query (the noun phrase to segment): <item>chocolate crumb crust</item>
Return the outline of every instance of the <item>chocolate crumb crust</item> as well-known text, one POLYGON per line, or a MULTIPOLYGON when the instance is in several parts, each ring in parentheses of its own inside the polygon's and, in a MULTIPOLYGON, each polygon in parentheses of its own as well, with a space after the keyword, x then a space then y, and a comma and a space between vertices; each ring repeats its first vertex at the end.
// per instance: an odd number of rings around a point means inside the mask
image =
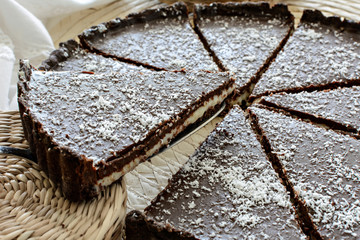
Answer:
POLYGON ((122 62, 115 59, 105 57, 101 55, 90 52, 82 48, 75 40, 71 39, 66 42, 60 43, 60 47, 52 52, 48 58, 39 66, 39 70, 50 71, 85 71, 97 73, 105 73, 118 72, 122 73, 132 71, 147 71, 147 69, 137 65, 122 62))
POLYGON ((359 163, 360 155, 360 141, 348 136, 284 115, 280 112, 256 105, 249 108, 250 115, 253 123, 255 125, 268 155, 291 195, 301 220, 302 228, 315 239, 358 239, 360 232, 359 212, 360 208, 359 196, 360 192, 360 167, 359 163))
POLYGON ((156 239, 238 239, 241 235, 242 239, 259 239, 263 238, 276 239, 301 239, 305 237, 296 223, 295 215, 291 213, 293 209, 288 195, 284 187, 278 179, 248 122, 240 108, 234 107, 183 167, 173 176, 168 185, 152 202, 145 210, 144 214, 137 212, 128 213, 126 230, 127 239, 139 239, 139 234, 145 234, 147 240, 152 236, 156 239))
POLYGON ((53 180, 61 185, 66 197, 72 200, 78 200, 94 196, 105 186, 115 181, 138 164, 158 151, 161 146, 165 145, 188 125, 195 122, 215 110, 221 103, 235 88, 234 81, 225 73, 217 73, 200 72, 196 73, 174 72, 132 72, 124 74, 119 73, 105 74, 91 74, 79 72, 45 72, 35 71, 22 63, 20 75, 19 90, 19 104, 27 139, 41 167, 46 171, 53 180))
POLYGON ((190 24, 186 4, 179 2, 171 6, 155 9, 151 9, 138 13, 130 15, 124 19, 119 18, 93 27, 78 36, 83 47, 102 55, 110 57, 116 58, 122 61, 129 62, 157 70, 200 70, 219 71, 218 67, 213 61, 190 24))
POLYGON ((294 92, 320 90, 327 88, 335 88, 341 86, 360 85, 360 24, 347 20, 342 20, 338 17, 325 17, 320 11, 314 10, 305 10, 299 25, 282 50, 267 70, 262 76, 253 91, 249 101, 252 101, 261 96, 279 92, 294 92))
POLYGON ((337 129, 351 133, 360 136, 360 124, 359 120, 360 112, 360 86, 354 86, 349 88, 340 88, 320 91, 293 93, 280 93, 262 97, 259 103, 272 107, 279 108, 298 116, 302 118, 306 118, 311 119, 311 121, 326 125, 333 129, 337 129))
POLYGON ((279 4, 272 7, 267 3, 213 3, 209 5, 200 5, 198 4, 194 6, 194 19, 195 29, 204 43, 204 45, 211 53, 215 60, 222 69, 232 72, 235 76, 238 87, 238 96, 249 92, 265 70, 276 56, 286 42, 294 28, 294 17, 288 10, 287 6, 279 4))

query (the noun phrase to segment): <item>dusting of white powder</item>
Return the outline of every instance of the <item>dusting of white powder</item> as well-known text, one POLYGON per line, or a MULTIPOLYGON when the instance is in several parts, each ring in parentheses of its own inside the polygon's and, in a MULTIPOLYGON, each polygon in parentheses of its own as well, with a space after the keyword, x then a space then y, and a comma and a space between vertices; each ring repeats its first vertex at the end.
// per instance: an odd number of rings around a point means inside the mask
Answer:
POLYGON ((261 127, 269 140, 274 152, 279 158, 284 166, 290 180, 294 186, 294 189, 305 202, 307 207, 314 222, 322 235, 337 239, 343 238, 349 234, 359 232, 360 226, 360 165, 358 161, 360 158, 360 142, 348 136, 335 133, 335 132, 318 127, 312 125, 277 113, 272 113, 267 110, 251 107, 252 111, 257 115, 261 127))

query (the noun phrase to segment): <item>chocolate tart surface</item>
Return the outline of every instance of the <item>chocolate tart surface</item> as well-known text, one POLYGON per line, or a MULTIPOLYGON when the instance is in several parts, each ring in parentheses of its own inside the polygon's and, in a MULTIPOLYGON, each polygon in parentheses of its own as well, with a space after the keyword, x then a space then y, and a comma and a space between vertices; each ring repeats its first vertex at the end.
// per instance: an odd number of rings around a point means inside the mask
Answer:
POLYGON ((265 96, 261 99, 261 103, 270 106, 283 109, 292 113, 306 117, 314 117, 320 122, 334 127, 343 130, 355 133, 355 134, 359 135, 360 131, 360 86, 354 86, 349 88, 341 88, 329 90, 309 92, 291 93, 280 93, 269 96, 265 96))
POLYGON ((292 208, 288 194, 275 173, 248 122, 240 108, 234 107, 189 160, 173 177, 166 188, 161 192, 145 210, 144 214, 137 212, 130 212, 127 217, 127 239, 240 239, 298 239, 305 238, 295 220, 295 215, 291 213, 292 208))
POLYGON ((266 3, 214 3, 209 5, 195 5, 194 14, 194 18, 195 28, 202 38, 207 48, 212 52, 216 59, 224 69, 232 72, 236 78, 236 82, 241 93, 245 90, 244 87, 256 82, 259 78, 261 74, 280 50, 287 40, 294 26, 293 17, 285 5, 276 5, 271 7, 266 3))
POLYGON ((64 43, 60 43, 60 47, 52 52, 49 57, 49 58, 42 62, 41 66, 39 68, 40 70, 53 71, 85 71, 97 73, 107 73, 114 72, 123 73, 131 71, 149 71, 148 69, 132 64, 125 63, 111 58, 107 58, 101 55, 93 53, 83 49, 75 40, 69 40, 64 43))
POLYGON ((188 17, 186 5, 183 3, 177 3, 171 6, 157 9, 151 9, 135 14, 130 15, 124 19, 116 19, 112 21, 95 26, 78 36, 83 46, 98 53, 134 63, 143 65, 154 69, 171 70, 180 70, 184 68, 187 70, 200 70, 219 71, 217 65, 215 64, 191 26, 188 17))
POLYGON ((266 72, 262 76, 252 93, 251 99, 271 92, 290 91, 300 91, 304 89, 320 88, 326 85, 340 85, 360 83, 360 24, 341 19, 337 17, 324 17, 321 12, 306 10, 303 14, 299 26, 266 72))
POLYGON ((235 88, 234 80, 225 73, 191 72, 139 72, 100 74, 91 74, 79 72, 47 72, 35 71, 25 64, 21 65, 19 92, 19 106, 26 137, 41 166, 55 182, 60 182, 66 196, 71 199, 76 200, 89 197, 98 194, 102 187, 110 184, 115 181, 138 164, 158 151, 160 147, 165 145, 187 126, 195 122, 222 102, 235 88))
POLYGON ((251 117, 256 123, 261 132, 263 141, 267 141, 269 154, 274 156, 275 161, 282 166, 285 177, 284 182, 292 188, 291 193, 295 195, 300 204, 304 204, 306 209, 302 214, 303 218, 310 217, 315 226, 308 226, 309 229, 317 230, 320 234, 319 239, 359 239, 360 233, 360 164, 360 141, 346 135, 339 134, 333 131, 316 126, 270 110, 254 106, 250 108, 251 117))

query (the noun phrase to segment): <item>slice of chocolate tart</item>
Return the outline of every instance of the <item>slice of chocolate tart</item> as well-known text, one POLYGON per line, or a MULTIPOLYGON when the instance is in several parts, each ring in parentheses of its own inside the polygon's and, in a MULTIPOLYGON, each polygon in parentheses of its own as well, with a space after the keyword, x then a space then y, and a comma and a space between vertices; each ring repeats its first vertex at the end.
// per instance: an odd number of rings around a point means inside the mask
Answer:
POLYGON ((301 231, 296 222, 289 196, 277 176, 242 111, 239 107, 234 107, 184 166, 173 176, 168 185, 152 202, 145 210, 144 214, 137 211, 130 212, 126 219, 126 235, 128 240, 137 239, 305 239, 306 237, 301 231))
POLYGON ((214 56, 217 61, 223 68, 232 72, 235 76, 241 98, 238 98, 238 103, 245 99, 249 96, 250 87, 257 82, 260 76, 280 50, 287 40, 294 27, 293 17, 286 5, 277 5, 270 7, 268 3, 213 3, 209 5, 195 5, 194 14, 194 18, 195 28, 205 43, 205 45, 214 56))
POLYGON ((89 52, 88 50, 84 50, 75 40, 68 40, 67 42, 61 43, 59 49, 54 50, 50 55, 48 59, 44 60, 38 70, 55 71, 85 71, 97 73, 109 73, 114 72, 125 73, 131 71, 149 71, 148 69, 132 64, 122 62, 111 58, 107 58, 101 55, 89 52))
POLYGON ((49 173, 51 179, 60 184, 67 198, 74 200, 88 198, 98 194, 103 187, 109 185, 156 152, 187 127, 218 108, 227 96, 232 93, 235 88, 235 80, 231 79, 226 73, 190 72, 157 72, 153 71, 141 72, 99 74, 90 74, 86 72, 48 72, 36 71, 26 64, 22 63, 20 72, 19 91, 19 108, 25 131, 25 135, 41 167, 49 173))
POLYGON ((188 17, 187 9, 185 4, 180 2, 171 6, 155 9, 146 10, 142 12, 130 15, 124 19, 117 19, 95 26, 79 35, 81 43, 84 47, 101 54, 117 58, 121 60, 143 65, 153 69, 164 70, 200 70, 219 71, 218 67, 213 61, 190 24, 188 17))
POLYGON ((258 132, 262 135, 262 141, 275 165, 278 165, 284 181, 291 190, 302 213, 303 221, 309 223, 313 222, 314 226, 307 226, 318 239, 359 239, 360 233, 360 141, 347 135, 339 134, 335 132, 294 118, 280 113, 257 107, 249 107, 251 116, 258 128, 258 132))
POLYGON ((314 121, 328 125, 332 128, 346 131, 360 135, 360 85, 347 88, 340 88, 329 90, 308 92, 292 93, 281 93, 265 96, 261 99, 260 103, 273 107, 279 108, 304 118, 308 118, 314 121))
POLYGON ((360 24, 335 17, 324 17, 321 12, 317 11, 305 10, 299 25, 283 49, 268 69, 262 76, 252 93, 251 99, 273 92, 299 92, 305 89, 320 89, 326 85, 338 86, 352 84, 356 83, 360 84, 360 24))

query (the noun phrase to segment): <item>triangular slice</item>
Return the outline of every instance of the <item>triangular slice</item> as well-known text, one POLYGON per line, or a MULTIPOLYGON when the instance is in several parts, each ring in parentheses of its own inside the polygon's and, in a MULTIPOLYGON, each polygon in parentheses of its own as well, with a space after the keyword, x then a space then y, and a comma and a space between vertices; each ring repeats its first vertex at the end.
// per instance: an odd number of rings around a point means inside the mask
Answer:
MULTIPOLYGON (((284 181, 289 187, 293 187, 292 191, 305 205, 306 210, 302 214, 304 218, 309 215, 323 239, 358 239, 360 235, 360 146, 360 141, 349 136, 340 134, 288 116, 265 109, 255 107, 251 107, 250 111, 253 119, 257 124, 267 148, 275 163, 283 167, 282 172, 287 175, 284 181)), ((306 226, 310 229, 316 229, 311 226, 306 226)))
POLYGON ((359 135, 360 131, 360 86, 355 86, 350 88, 341 88, 330 90, 309 92, 291 93, 284 93, 274 94, 270 96, 266 96, 261 99, 261 103, 266 105, 283 109, 295 114, 310 118, 314 121, 326 124, 334 128, 355 133, 359 135))
MULTIPOLYGON (((285 43, 289 36, 293 28, 293 17, 285 5, 277 5, 270 7, 268 3, 214 3, 209 5, 195 5, 194 14, 194 21, 196 29, 205 42, 208 49, 212 52, 219 63, 226 69, 234 73, 239 90, 239 96, 249 91, 250 84, 254 84, 259 78, 261 74, 285 43)), ((238 99, 238 103, 249 95, 245 95, 238 99)))
POLYGON ((109 73, 114 72, 125 73, 131 71, 151 71, 143 67, 119 61, 111 58, 107 58, 103 56, 98 54, 92 53, 84 49, 74 40, 69 40, 64 43, 60 43, 59 49, 54 50, 50 55, 48 59, 44 60, 39 68, 40 70, 53 71, 85 71, 97 73, 109 73))
POLYGON ((128 240, 137 239, 175 239, 300 239, 305 238, 296 222, 289 196, 277 176, 243 113, 240 108, 235 107, 217 127, 178 173, 174 175, 169 184, 153 201, 145 210, 145 216, 138 212, 130 212, 127 217, 126 235, 128 240))
POLYGON ((184 68, 187 70, 201 70, 218 71, 219 69, 206 50, 191 26, 188 17, 186 5, 183 3, 177 3, 171 6, 155 9, 146 10, 136 14, 132 14, 124 19, 117 19, 91 28, 79 36, 81 42, 84 47, 102 54, 115 57, 122 60, 140 64, 157 69, 176 70, 180 70, 184 68))
POLYGON ((350 82, 356 82, 360 83, 360 24, 341 19, 337 17, 324 17, 321 12, 306 10, 303 14, 299 26, 269 68, 262 76, 252 93, 251 99, 273 92, 288 91, 301 91, 304 89, 320 88, 325 85, 336 85, 346 84, 350 82))
POLYGON ((155 153, 189 125, 195 122, 218 107, 221 103, 235 88, 234 80, 224 73, 219 74, 204 72, 141 72, 102 74, 91 74, 79 72, 47 72, 35 71, 24 64, 21 67, 19 87, 19 104, 26 137, 40 164, 55 182, 60 182, 67 197, 76 200, 93 196, 99 193, 102 187, 108 185, 117 180, 124 174, 155 153))

